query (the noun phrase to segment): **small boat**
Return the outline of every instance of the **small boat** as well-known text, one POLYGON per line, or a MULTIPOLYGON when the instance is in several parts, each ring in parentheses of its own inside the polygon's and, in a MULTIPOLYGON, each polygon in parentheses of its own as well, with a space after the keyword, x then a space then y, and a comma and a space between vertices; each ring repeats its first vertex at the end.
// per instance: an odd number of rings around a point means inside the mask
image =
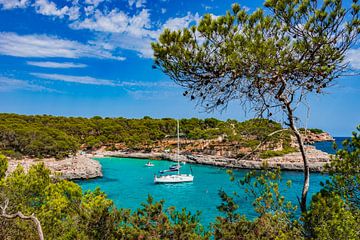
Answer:
POLYGON ((149 162, 144 165, 147 167, 153 167, 155 165, 153 163, 149 162))
POLYGON ((169 170, 174 171, 176 171, 180 169, 182 167, 178 164, 173 164, 175 165, 171 165, 169 168, 169 170))
POLYGON ((176 183, 193 182, 194 176, 191 174, 181 174, 180 171, 181 166, 179 162, 180 143, 179 134, 179 121, 177 121, 177 164, 175 164, 169 167, 169 170, 164 170, 159 172, 161 173, 178 171, 177 172, 177 174, 169 174, 157 176, 155 173, 154 177, 154 182, 155 184, 160 183, 176 183))

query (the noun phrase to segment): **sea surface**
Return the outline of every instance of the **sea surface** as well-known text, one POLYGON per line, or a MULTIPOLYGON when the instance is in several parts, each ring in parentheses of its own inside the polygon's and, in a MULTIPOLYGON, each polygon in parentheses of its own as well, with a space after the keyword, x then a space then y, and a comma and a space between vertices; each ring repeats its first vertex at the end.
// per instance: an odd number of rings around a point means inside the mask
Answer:
MULTIPOLYGON (((134 210, 141 207, 141 203, 145 202, 149 193, 156 200, 165 199, 165 207, 174 206, 179 210, 185 208, 193 213, 200 209, 201 213, 201 220, 202 224, 207 226, 210 222, 214 222, 215 218, 220 214, 215 206, 220 206, 221 200, 218 194, 219 190, 223 190, 230 194, 236 191, 239 195, 236 199, 239 206, 239 212, 246 215, 249 219, 257 216, 252 206, 253 197, 245 193, 244 188, 235 182, 230 181, 226 169, 210 166, 187 164, 182 166, 182 173, 189 173, 191 167, 194 177, 194 182, 190 183, 172 184, 153 184, 154 174, 161 170, 168 168, 174 162, 151 160, 156 165, 153 167, 144 167, 149 160, 125 158, 99 158, 98 161, 102 164, 104 177, 96 179, 80 181, 76 182, 85 190, 94 189, 99 186, 115 204, 119 208, 129 208, 134 210)), ((282 171, 281 191, 287 200, 289 200, 296 204, 301 193, 303 178, 303 172, 287 171, 282 171), (289 179, 293 182, 291 188, 286 188, 286 183, 289 179)), ((326 180, 327 176, 319 173, 311 173, 311 183, 309 191, 309 197, 321 189, 320 182, 326 180)), ((326 143, 316 144, 317 148, 333 154, 332 143, 326 143)), ((249 170, 236 170, 235 173, 237 180, 244 176, 249 170)), ((336 138, 337 142, 340 143, 345 139, 336 138)))
MULTIPOLYGON (((334 148, 334 143, 332 142, 317 142, 313 144, 316 148, 323 151, 331 154, 335 154, 336 152, 336 150, 334 148)), ((342 148, 342 142, 347 139, 349 138, 347 137, 334 137, 335 141, 335 145, 336 144, 338 149, 342 148)))

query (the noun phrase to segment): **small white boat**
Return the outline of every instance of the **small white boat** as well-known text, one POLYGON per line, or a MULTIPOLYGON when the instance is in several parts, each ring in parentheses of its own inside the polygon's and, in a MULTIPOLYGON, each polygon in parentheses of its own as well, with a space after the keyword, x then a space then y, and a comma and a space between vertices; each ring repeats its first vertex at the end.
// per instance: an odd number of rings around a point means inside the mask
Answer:
POLYGON ((161 173, 169 172, 173 171, 177 171, 177 174, 170 174, 157 176, 156 174, 154 177, 154 182, 155 184, 160 183, 176 183, 193 182, 194 176, 191 174, 181 174, 180 171, 181 166, 179 162, 180 143, 179 134, 179 121, 177 121, 177 164, 172 166, 167 170, 161 171, 161 173))
POLYGON ((190 174, 176 174, 174 175, 169 175, 157 176, 155 175, 154 179, 154 183, 178 183, 189 182, 193 182, 194 176, 190 174))
POLYGON ((153 163, 149 162, 144 165, 147 167, 153 167, 155 165, 153 163))

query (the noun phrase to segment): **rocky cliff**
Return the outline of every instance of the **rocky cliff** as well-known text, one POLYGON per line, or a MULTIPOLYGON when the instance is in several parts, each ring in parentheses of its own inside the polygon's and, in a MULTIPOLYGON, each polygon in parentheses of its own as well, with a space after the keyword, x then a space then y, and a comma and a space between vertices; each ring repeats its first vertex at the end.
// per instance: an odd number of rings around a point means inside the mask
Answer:
POLYGON ((315 142, 331 141, 335 141, 335 140, 330 134, 325 132, 319 133, 314 133, 310 131, 306 131, 306 133, 303 133, 304 142, 310 144, 314 143, 315 142))
POLYGON ((26 172, 32 165, 40 163, 44 163, 46 167, 50 169, 52 173, 52 176, 58 175, 61 179, 87 179, 99 177, 103 177, 101 164, 98 161, 94 160, 87 156, 81 155, 72 157, 61 160, 57 160, 52 158, 48 159, 40 159, 42 160, 26 158, 21 160, 10 159, 7 174, 13 172, 18 165, 24 166, 26 172))

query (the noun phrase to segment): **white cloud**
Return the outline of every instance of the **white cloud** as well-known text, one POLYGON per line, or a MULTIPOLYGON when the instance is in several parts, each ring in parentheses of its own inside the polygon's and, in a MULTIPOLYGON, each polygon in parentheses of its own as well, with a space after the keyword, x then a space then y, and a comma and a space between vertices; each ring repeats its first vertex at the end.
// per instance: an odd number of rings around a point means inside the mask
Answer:
POLYGON ((147 1, 145 0, 128 0, 128 3, 131 8, 134 4, 136 8, 146 7, 145 6, 145 5, 147 1))
POLYGON ((167 10, 166 8, 161 8, 161 13, 164 14, 168 11, 167 10))
POLYGON ((75 76, 58 74, 54 74, 36 73, 31 73, 33 76, 44 79, 59 81, 75 83, 93 85, 111 86, 115 86, 116 84, 112 81, 111 80, 99 79, 87 76, 75 76))
POLYGON ((96 7, 105 0, 85 0, 85 3, 89 5, 94 5, 92 6, 96 7))
POLYGON ((346 61, 348 61, 350 65, 350 67, 354 70, 360 70, 360 48, 356 49, 350 49, 347 54, 346 57, 346 61))
POLYGON ((88 29, 96 31, 100 33, 112 33, 110 34, 98 34, 98 38, 97 42, 100 44, 106 43, 113 48, 118 48, 130 50, 138 52, 140 57, 151 58, 153 54, 151 47, 151 42, 156 41, 162 31, 166 28, 173 30, 176 30, 188 27, 192 24, 197 22, 201 19, 198 14, 187 13, 187 15, 183 17, 168 19, 160 28, 152 29, 149 11, 144 9, 137 15, 130 17, 123 12, 115 10, 106 15, 104 15, 98 12, 93 18, 86 19, 81 22, 78 21, 72 24, 72 28, 79 29, 88 29))
POLYGON ((149 32, 149 30, 145 30, 150 27, 150 16, 148 10, 144 9, 137 15, 131 17, 122 11, 121 11, 115 9, 107 14, 105 14, 97 10, 93 16, 89 18, 86 18, 82 21, 75 21, 69 25, 74 29, 87 29, 96 31, 100 32, 121 33, 129 33, 135 35, 142 35, 146 32, 149 32))
POLYGON ((4 55, 20 57, 35 57, 42 58, 51 57, 74 58, 86 57, 97 58, 103 58, 119 60, 124 60, 124 57, 113 56, 109 50, 104 49, 97 45, 83 44, 79 42, 58 38, 54 36, 42 35, 19 35, 15 33, 4 32, 0 32, 0 55, 4 55))
POLYGON ((9 91, 20 90, 39 91, 53 91, 53 90, 48 88, 31 83, 27 81, 11 78, 3 76, 0 76, 0 91, 9 91))
POLYGON ((43 62, 35 61, 27 61, 28 66, 29 65, 41 67, 48 68, 84 68, 88 66, 86 64, 82 64, 70 62, 61 62, 63 63, 55 62, 51 62, 47 61, 43 62))
POLYGON ((70 6, 72 7, 66 6, 66 5, 61 8, 58 8, 55 2, 50 1, 46 0, 35 0, 34 4, 33 5, 37 13, 48 16, 55 16, 61 18, 68 15, 70 20, 76 20, 80 15, 80 8, 76 5, 70 6))
POLYGON ((149 88, 154 87, 158 88, 160 87, 167 88, 171 88, 176 86, 174 83, 170 82, 152 82, 136 81, 130 82, 132 81, 122 81, 122 82, 104 79, 100 79, 88 76, 77 76, 57 74, 35 73, 29 73, 32 75, 39 78, 50 80, 67 82, 74 83, 92 85, 110 86, 115 87, 141 88, 149 88))
POLYGON ((28 6, 30 2, 30 0, 0 0, 0 4, 2 7, 2 9, 7 9, 5 10, 16 8, 24 8, 28 6))
MULTIPOLYGON (((44 35, 33 35, 21 36, 23 40, 19 45, 19 36, 14 33, 12 38, 18 38, 13 41, 9 38, 3 47, 0 45, 0 54, 15 56, 38 57, 64 57, 69 58, 88 57, 111 58, 120 60, 124 60, 124 58, 112 56, 111 52, 115 51, 119 48, 137 52, 140 57, 151 58, 153 54, 150 43, 156 41, 162 31, 166 28, 176 30, 188 27, 192 24, 200 20, 199 14, 194 14, 188 13, 184 17, 170 18, 161 25, 152 22, 150 16, 150 10, 143 8, 146 4, 146 0, 127 0, 130 7, 142 8, 137 14, 132 15, 116 8, 110 8, 105 4, 109 1, 101 0, 86 0, 82 1, 76 0, 59 1, 49 0, 34 0, 32 5, 25 3, 31 0, 12 1, 8 0, 0 0, 2 4, 12 2, 12 6, 17 5, 13 2, 18 2, 17 6, 30 6, 34 8, 36 12, 40 14, 57 18, 65 18, 72 29, 87 29, 96 32, 97 38, 85 44, 73 41, 57 39, 57 43, 61 42, 60 46, 54 43, 55 38, 44 35), (33 46, 34 38, 36 38, 37 44, 33 46)), ((0 43, 1 45, 5 34, 0 32, 0 43)), ((163 8, 159 10, 164 14, 167 10, 163 8)))
POLYGON ((177 30, 189 27, 191 24, 196 23, 200 21, 200 17, 198 13, 194 14, 191 14, 189 11, 186 16, 178 18, 172 18, 168 19, 162 27, 163 29, 167 28, 171 30, 177 30))

